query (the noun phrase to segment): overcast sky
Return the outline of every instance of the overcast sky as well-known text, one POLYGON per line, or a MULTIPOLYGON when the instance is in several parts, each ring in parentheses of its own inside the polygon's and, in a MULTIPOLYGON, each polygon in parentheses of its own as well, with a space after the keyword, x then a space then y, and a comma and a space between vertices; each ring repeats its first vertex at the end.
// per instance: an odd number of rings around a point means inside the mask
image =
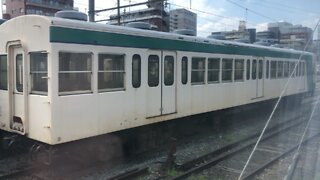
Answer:
MULTIPOLYGON (((191 3, 191 11, 197 13, 198 17, 198 36, 206 36, 215 31, 233 30, 238 28, 239 20, 247 20, 247 28, 257 28, 257 31, 266 30, 267 24, 268 22, 285 21, 295 24, 301 24, 309 27, 313 29, 320 17, 320 0, 241 0, 168 0, 168 9, 185 8, 190 10, 190 1, 191 3)), ((113 7, 117 5, 117 0, 95 0, 95 10, 113 7)), ((74 6, 79 8, 79 11, 86 12, 88 11, 88 0, 74 0, 74 6)), ((100 13, 96 15, 96 20, 103 19, 108 19, 109 15, 117 12, 115 11, 110 11, 108 12, 100 13)), ((143 2, 147 0, 121 0, 119 4, 123 5, 131 3, 143 2)), ((147 7, 145 6, 126 8, 126 12, 147 7)), ((124 9, 121 10, 123 13, 124 9)))

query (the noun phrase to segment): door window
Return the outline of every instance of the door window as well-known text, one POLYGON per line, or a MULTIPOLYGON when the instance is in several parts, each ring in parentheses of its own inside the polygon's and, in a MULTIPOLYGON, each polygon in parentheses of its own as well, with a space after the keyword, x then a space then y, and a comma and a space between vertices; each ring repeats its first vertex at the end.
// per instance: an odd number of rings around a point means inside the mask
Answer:
POLYGON ((148 59, 148 83, 149 87, 157 87, 159 83, 159 56, 155 55, 150 55, 148 59))
POLYGON ((23 61, 22 54, 17 54, 16 57, 16 90, 19 92, 23 92, 23 61))
POLYGON ((164 61, 164 83, 166 86, 170 86, 174 84, 174 57, 172 56, 165 56, 164 61))

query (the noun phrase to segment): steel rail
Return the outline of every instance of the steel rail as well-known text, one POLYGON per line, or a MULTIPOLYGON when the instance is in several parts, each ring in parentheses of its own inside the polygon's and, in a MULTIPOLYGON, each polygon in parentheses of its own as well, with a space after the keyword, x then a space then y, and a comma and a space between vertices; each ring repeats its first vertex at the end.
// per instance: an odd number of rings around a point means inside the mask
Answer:
MULTIPOLYGON (((190 176, 190 175, 198 173, 215 165, 222 161, 239 153, 254 145, 255 145, 256 142, 254 141, 240 147, 238 147, 224 154, 212 159, 212 160, 209 161, 191 169, 190 169, 182 174, 171 179, 174 180, 179 180, 184 179, 190 176)), ((270 133, 262 138, 261 141, 265 141, 281 133, 288 131, 293 128, 296 127, 304 122, 305 121, 301 121, 301 122, 296 123, 287 127, 283 128, 280 129, 270 133)))
MULTIPOLYGON (((299 144, 298 144, 293 147, 279 155, 271 160, 264 164, 259 168, 251 172, 244 177, 243 180, 247 180, 252 179, 257 175, 267 168, 271 166, 273 164, 279 160, 283 158, 294 151, 299 148, 299 144)), ((306 139, 302 142, 302 145, 306 145, 306 143, 307 143, 315 138, 320 136, 320 133, 318 133, 314 135, 313 136, 306 139)))

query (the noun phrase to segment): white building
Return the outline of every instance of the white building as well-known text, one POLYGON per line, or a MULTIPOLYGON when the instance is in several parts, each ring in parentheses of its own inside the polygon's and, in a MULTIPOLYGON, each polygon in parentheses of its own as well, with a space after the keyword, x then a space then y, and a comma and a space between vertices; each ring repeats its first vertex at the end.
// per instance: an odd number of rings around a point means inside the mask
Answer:
POLYGON ((197 30, 197 14, 194 13, 185 9, 176 9, 170 11, 170 31, 173 31, 179 29, 186 29, 193 30, 196 34, 197 30))

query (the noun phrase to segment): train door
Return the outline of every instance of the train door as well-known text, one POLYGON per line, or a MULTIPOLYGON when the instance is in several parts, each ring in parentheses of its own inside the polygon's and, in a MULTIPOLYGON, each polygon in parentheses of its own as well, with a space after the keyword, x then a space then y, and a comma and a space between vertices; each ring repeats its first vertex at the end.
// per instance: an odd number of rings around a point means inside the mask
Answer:
POLYGON ((153 51, 149 50, 147 60, 148 61, 147 78, 148 83, 146 104, 147 114, 147 118, 154 117, 174 113, 176 112, 176 84, 175 80, 176 74, 176 53, 167 51, 153 51))
POLYGON ((11 121, 10 125, 11 129, 24 133, 25 131, 25 98, 24 81, 25 61, 24 52, 21 46, 17 46, 19 47, 13 47, 11 50, 11 56, 9 60, 10 65, 9 63, 10 68, 9 68, 11 72, 9 80, 11 81, 11 88, 10 86, 11 92, 10 91, 11 96, 11 117, 11 121))
POLYGON ((254 58, 252 61, 252 80, 254 80, 255 88, 255 94, 253 95, 253 99, 258 98, 260 98, 264 96, 264 63, 263 59, 259 58, 254 58))
POLYGON ((176 112, 176 52, 164 51, 162 53, 162 95, 161 93, 162 101, 162 115, 171 114, 176 112))
POLYGON ((263 97, 264 95, 264 77, 265 71, 264 66, 265 68, 264 64, 264 60, 260 58, 259 58, 258 62, 258 66, 257 70, 258 68, 257 74, 258 72, 257 81, 257 94, 256 92, 257 98, 263 97))

